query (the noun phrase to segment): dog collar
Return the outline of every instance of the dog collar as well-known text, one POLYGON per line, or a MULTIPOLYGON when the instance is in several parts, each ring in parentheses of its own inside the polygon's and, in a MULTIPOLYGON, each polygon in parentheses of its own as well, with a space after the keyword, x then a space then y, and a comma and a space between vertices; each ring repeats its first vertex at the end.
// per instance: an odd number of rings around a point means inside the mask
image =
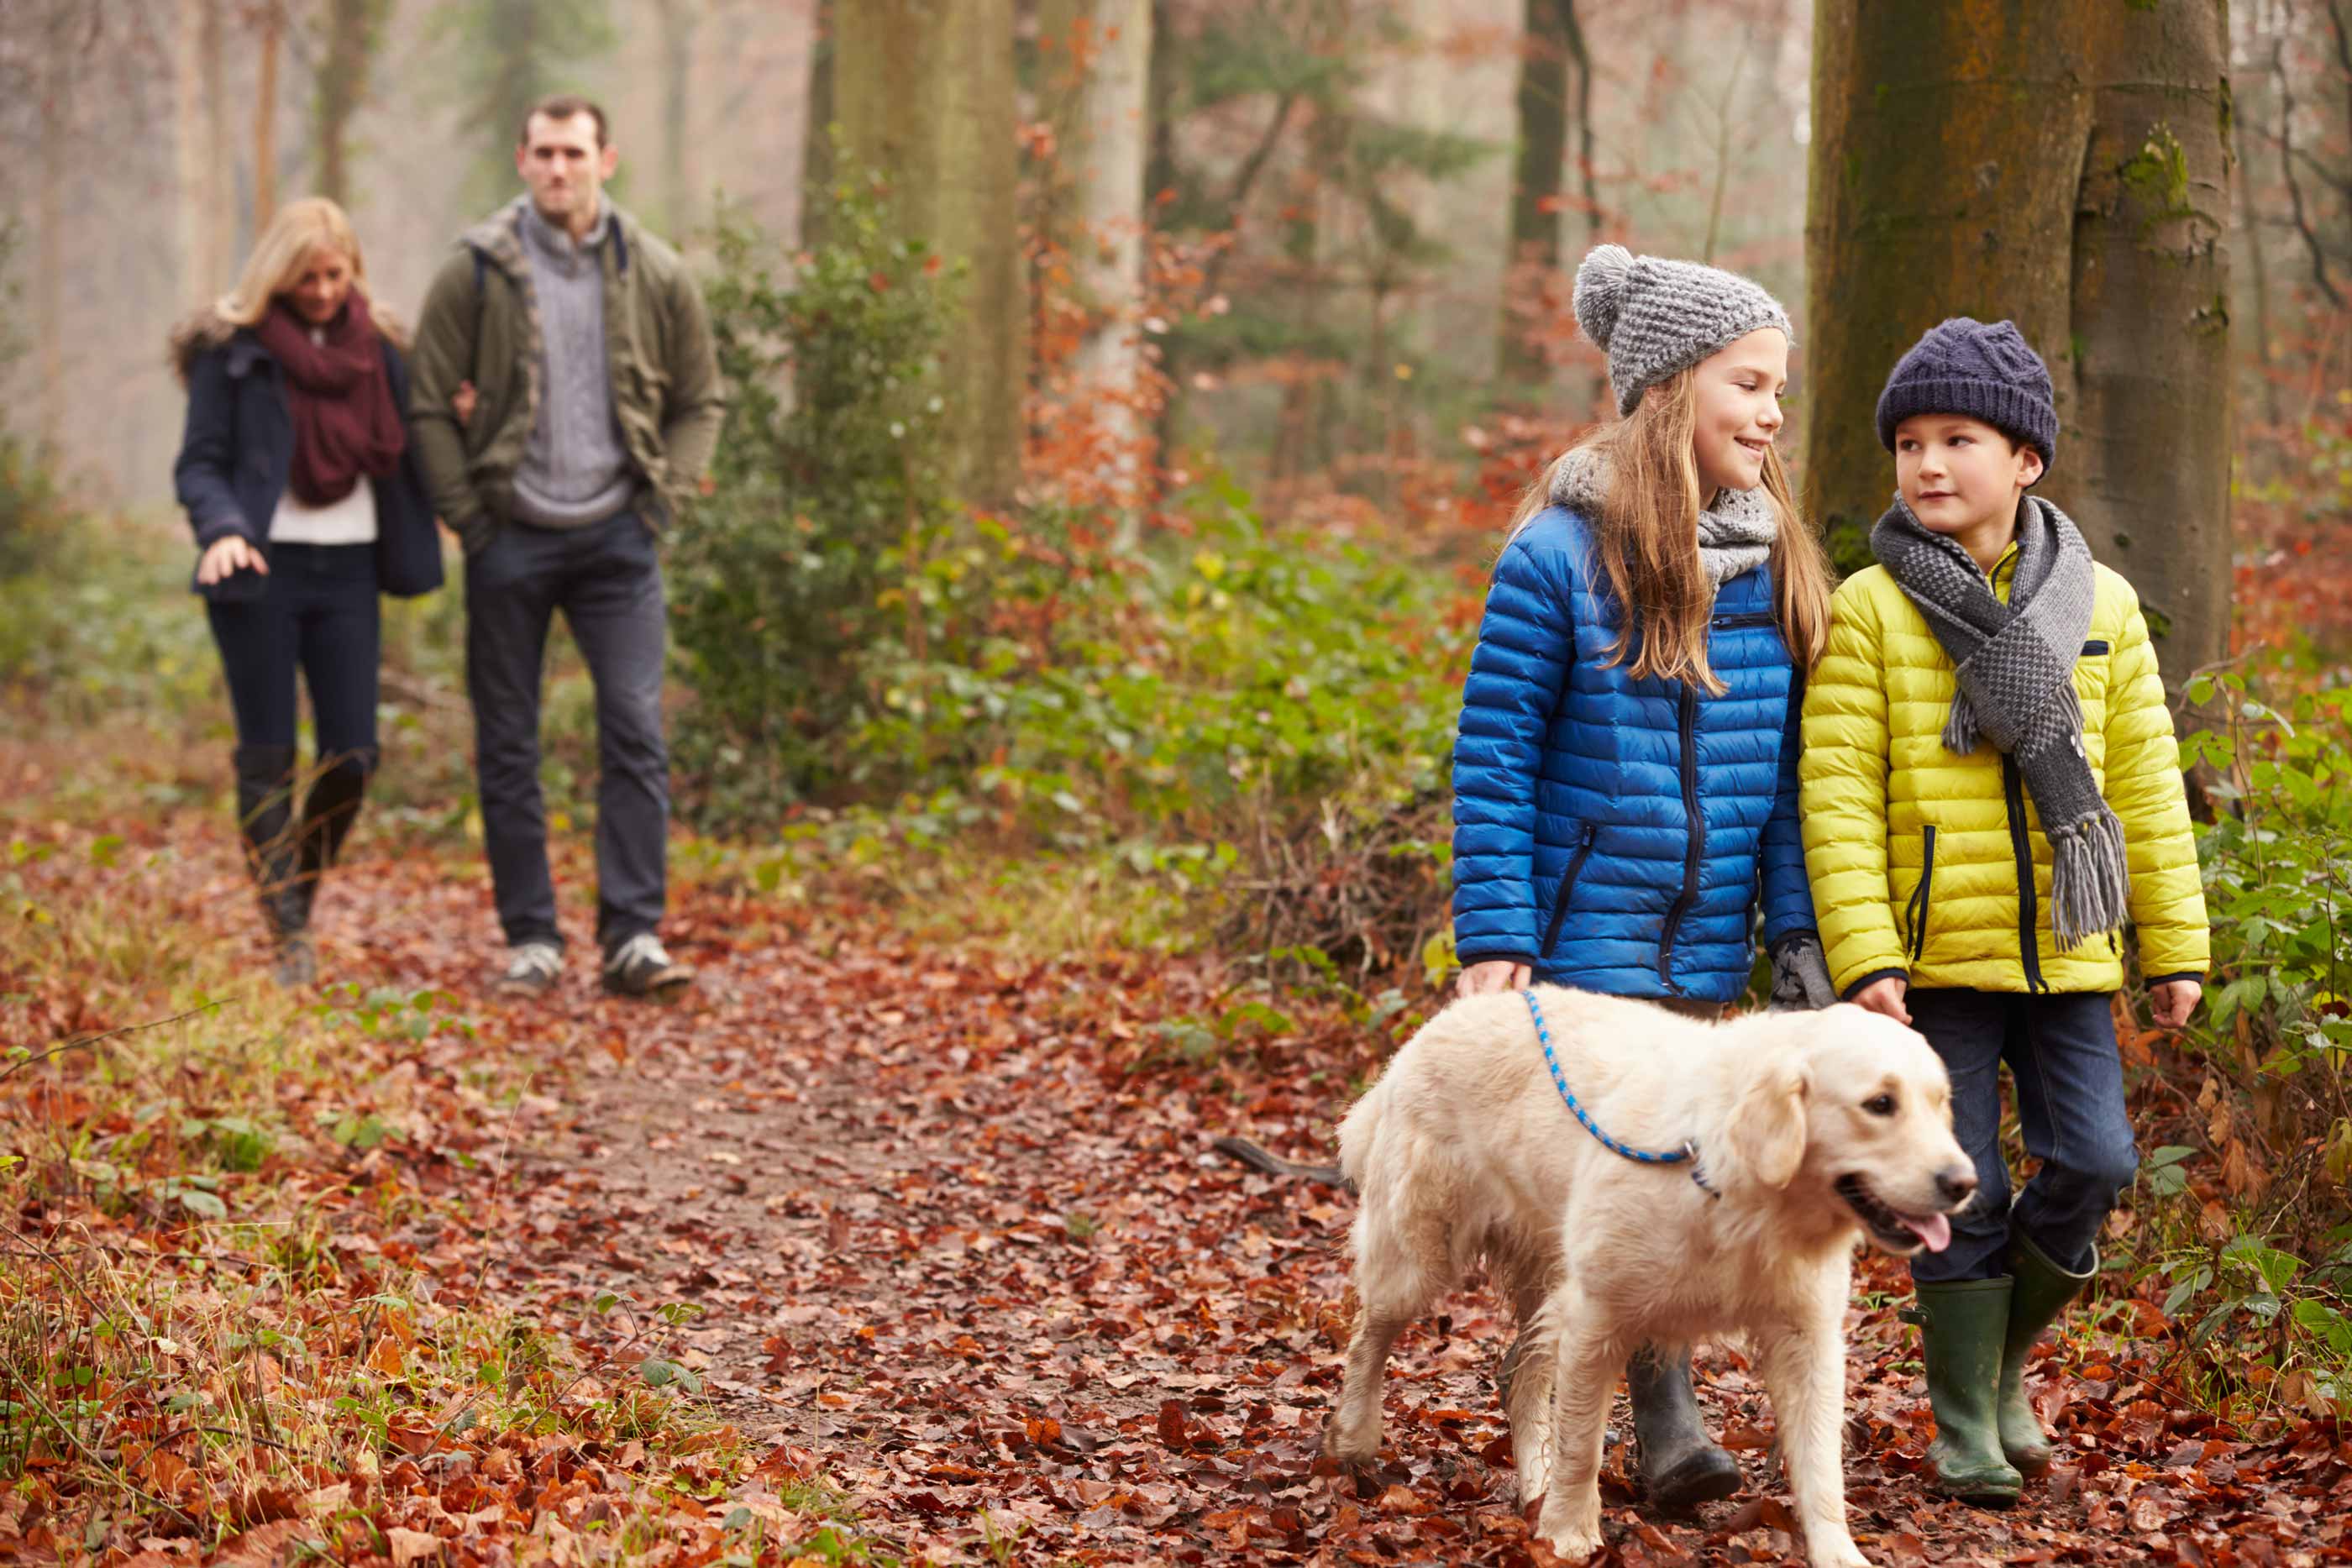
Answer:
POLYGON ((1680 1148, 1668 1151, 1639 1151, 1615 1139, 1603 1131, 1578 1101, 1568 1086, 1549 1038, 1548 1028, 1538 1000, 1532 988, 1520 992, 1528 1008, 1549 1073, 1568 1109, 1591 1135, 1612 1153, 1637 1163, 1659 1165, 1686 1164, 1691 1180, 1711 1198, 1719 1199, 1722 1193, 1706 1179, 1696 1139, 1686 1139, 1680 1148))

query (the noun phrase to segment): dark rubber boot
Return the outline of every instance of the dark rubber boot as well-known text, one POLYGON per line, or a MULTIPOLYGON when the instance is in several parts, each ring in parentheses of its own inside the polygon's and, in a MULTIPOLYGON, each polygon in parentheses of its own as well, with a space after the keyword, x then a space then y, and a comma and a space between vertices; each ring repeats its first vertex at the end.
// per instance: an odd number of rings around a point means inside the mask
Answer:
POLYGON ((1938 1432, 1927 1455, 1935 1487, 1942 1492, 1979 1505, 2004 1506, 2016 1502, 2023 1479, 2002 1453, 1995 1399, 2001 1372, 2002 1346, 2008 1329, 2012 1281, 2002 1278, 1915 1285, 1916 1304, 1902 1315, 1921 1327, 1926 1375, 1938 1432))
POLYGON ((1635 1470, 1651 1502, 1663 1509, 1683 1509, 1728 1497, 1739 1489, 1743 1479, 1735 1458, 1711 1441, 1695 1398, 1690 1352, 1685 1347, 1669 1362, 1662 1362, 1654 1347, 1644 1345, 1628 1362, 1627 1376, 1635 1442, 1635 1470))
POLYGON ((2011 1250, 2013 1281, 2003 1345, 1997 1406, 2000 1446, 2010 1462, 2026 1478, 2037 1477, 2048 1470, 2053 1448, 2022 1389, 2022 1375, 2040 1333, 2058 1317, 2096 1273, 2098 1265, 2095 1249, 2089 1268, 2079 1274, 2062 1268, 2025 1235, 2012 1233, 2011 1250))

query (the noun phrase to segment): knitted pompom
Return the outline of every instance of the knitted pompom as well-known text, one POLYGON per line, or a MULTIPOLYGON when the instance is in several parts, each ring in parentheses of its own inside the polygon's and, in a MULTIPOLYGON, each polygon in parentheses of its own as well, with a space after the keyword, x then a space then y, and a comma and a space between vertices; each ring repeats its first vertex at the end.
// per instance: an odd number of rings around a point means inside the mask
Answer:
POLYGON ((1635 258, 1625 247, 1612 243, 1595 246, 1578 267, 1573 292, 1573 308, 1579 325, 1589 339, 1606 353, 1616 328, 1635 258))

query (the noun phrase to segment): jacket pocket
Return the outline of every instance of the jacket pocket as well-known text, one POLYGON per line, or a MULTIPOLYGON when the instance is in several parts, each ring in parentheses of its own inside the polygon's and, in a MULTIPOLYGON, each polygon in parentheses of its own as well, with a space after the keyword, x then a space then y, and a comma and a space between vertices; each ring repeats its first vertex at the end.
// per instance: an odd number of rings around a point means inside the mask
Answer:
POLYGON ((1914 967, 1919 962, 1924 950, 1932 907, 1932 884, 1937 829, 1929 824, 1923 831, 1923 858, 1921 874, 1906 911, 1910 937, 1909 958, 1914 967))
POLYGON ((1581 830, 1576 850, 1563 875, 1549 924, 1538 949, 1538 956, 1548 956, 1555 944, 1569 910, 1572 893, 1597 838, 1598 825, 1587 823, 1581 830))

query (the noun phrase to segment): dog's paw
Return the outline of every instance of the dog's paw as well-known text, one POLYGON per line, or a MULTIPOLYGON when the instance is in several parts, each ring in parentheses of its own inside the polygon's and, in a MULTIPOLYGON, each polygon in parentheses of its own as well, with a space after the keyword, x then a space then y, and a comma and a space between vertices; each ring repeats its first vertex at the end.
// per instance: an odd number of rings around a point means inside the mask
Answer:
POLYGON ((1377 1465, 1381 1433, 1377 1422, 1353 1430, 1344 1430, 1335 1422, 1327 1428, 1322 1445, 1322 1454, 1339 1466, 1353 1471, 1377 1465))
POLYGON ((1850 1536, 1843 1536, 1837 1539, 1820 1539, 1810 1543, 1808 1556, 1811 1568, 1875 1568, 1870 1559, 1864 1556, 1850 1536))
POLYGON ((1563 1562, 1580 1564, 1604 1545, 1597 1490, 1583 1507, 1553 1507, 1549 1499, 1538 1520, 1536 1530, 1563 1562))
POLYGON ((1582 1563, 1601 1549, 1604 1542, 1598 1526, 1591 1530, 1569 1529, 1555 1532, 1546 1531, 1543 1538, 1561 1561, 1568 1563, 1582 1563))

